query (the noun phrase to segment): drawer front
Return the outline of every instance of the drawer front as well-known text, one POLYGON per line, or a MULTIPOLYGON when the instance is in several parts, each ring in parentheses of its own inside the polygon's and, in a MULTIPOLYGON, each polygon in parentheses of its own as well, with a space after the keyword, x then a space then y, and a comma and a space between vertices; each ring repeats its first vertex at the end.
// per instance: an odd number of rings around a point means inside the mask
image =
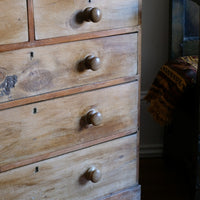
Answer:
POLYGON ((1 0, 0 3, 0 45, 4 44, 17 43, 21 42, 28 41, 28 32, 27 17, 27 13, 26 0, 11 0, 13 1, 7 0, 1 0))
POLYGON ((56 155, 86 146, 108 140, 121 134, 123 135, 137 131, 137 119, 138 83, 135 82, 125 84, 89 92, 79 94, 33 104, 1 111, 0 118, 0 135, 1 139, 0 154, 0 167, 1 171, 14 167, 29 163, 56 155), (86 115, 90 112, 96 110, 92 115, 86 115))
POLYGON ((0 102, 4 102, 32 96, 36 95, 68 88, 110 80, 122 77, 133 77, 137 72, 137 34, 128 34, 126 35, 116 36, 70 43, 34 48, 2 53, 0 55, 0 102), (91 55, 94 56, 94 60, 98 58, 100 59, 100 65, 96 60, 93 64, 86 62, 86 58, 91 55), (92 66, 92 70, 88 68, 92 66))
POLYGON ((138 24, 138 0, 128 0, 124 1, 120 0, 90 0, 92 1, 84 0, 78 0, 80 1, 69 0, 65 1, 61 0, 57 0, 55 3, 55 0, 33 0, 34 2, 35 27, 36 33, 36 39, 52 38, 55 37, 64 36, 103 30, 133 26, 138 24), (96 13, 94 13, 94 19, 91 17, 93 21, 96 19, 101 21, 95 22, 87 22, 84 20, 86 18, 83 11, 88 7, 95 8, 97 7, 101 13, 101 20, 98 16, 99 11, 96 13))
POLYGON ((112 195, 104 196, 106 197, 94 199, 95 200, 140 200, 141 198, 141 187, 142 186, 138 185, 137 186, 125 189, 121 191, 117 191, 116 193, 112 193, 112 195))
MULTIPOLYGON (((136 166, 137 156, 136 152, 137 146, 137 135, 133 135, 123 138, 122 138, 71 153, 50 160, 44 161, 20 168, 3 173, 0 174, 0 190, 1 198, 5 200, 41 200, 46 199, 53 200, 57 199, 62 200, 78 200, 83 199, 92 200, 105 194, 109 194, 117 190, 133 186, 137 184, 136 177, 136 166), (86 173, 92 166, 96 171, 96 175, 101 173, 101 179, 99 175, 95 183, 86 179, 86 173)), ((94 181, 93 176, 90 177, 94 181)))

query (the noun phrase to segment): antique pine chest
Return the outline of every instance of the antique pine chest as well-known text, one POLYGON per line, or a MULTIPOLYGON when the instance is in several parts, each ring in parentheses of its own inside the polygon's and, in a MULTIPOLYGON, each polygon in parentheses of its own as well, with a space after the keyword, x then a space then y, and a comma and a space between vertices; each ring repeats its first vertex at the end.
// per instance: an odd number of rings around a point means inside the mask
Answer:
POLYGON ((140 200, 140 187, 138 183, 139 112, 141 57, 141 0, 23 0, 0 0, 0 138, 0 200, 41 200, 45 199, 60 200, 95 200, 99 199, 120 200, 140 200))

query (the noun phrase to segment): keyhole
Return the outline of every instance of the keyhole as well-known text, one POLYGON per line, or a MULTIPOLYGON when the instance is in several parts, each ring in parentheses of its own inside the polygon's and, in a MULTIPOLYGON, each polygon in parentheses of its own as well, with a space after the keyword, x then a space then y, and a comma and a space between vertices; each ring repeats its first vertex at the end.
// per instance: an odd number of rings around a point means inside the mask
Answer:
POLYGON ((39 171, 39 167, 37 167, 39 166, 35 167, 35 173, 38 173, 39 171))
POLYGON ((30 59, 32 60, 34 56, 34 52, 30 52, 30 59))
POLYGON ((90 0, 87 2, 91 3, 91 0, 90 0))
POLYGON ((36 114, 37 112, 37 108, 33 108, 33 114, 36 114))

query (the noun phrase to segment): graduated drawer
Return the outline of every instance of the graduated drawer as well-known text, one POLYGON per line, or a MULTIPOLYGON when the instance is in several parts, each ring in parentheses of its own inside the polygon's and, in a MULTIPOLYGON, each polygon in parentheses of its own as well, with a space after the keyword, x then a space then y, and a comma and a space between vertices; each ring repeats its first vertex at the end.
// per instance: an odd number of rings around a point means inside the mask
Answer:
MULTIPOLYGON (((127 1, 119 0, 80 0, 76 1, 72 0, 41 0, 33 0, 34 6, 35 27, 36 39, 41 39, 72 35, 82 33, 105 30, 116 28, 128 27, 133 26, 138 24, 138 0, 125 0, 127 1), (97 7, 101 11, 102 15, 101 20, 95 23, 91 22, 86 22, 83 10, 89 7, 93 8, 97 7)), ((94 13, 94 17, 91 19, 99 20, 98 16, 98 12, 94 13)))
POLYGON ((0 174, 0 189, 1 199, 8 200, 38 200, 49 199, 53 200, 57 199, 62 200, 78 200, 82 199, 87 200, 93 200, 104 195, 112 193, 112 192, 133 186, 137 184, 136 176, 137 158, 137 135, 132 135, 88 148, 51 159, 16 169, 0 174), (92 167, 94 168, 95 174, 87 178, 87 170, 92 167))
POLYGON ((27 14, 27 9, 26 0, 11 0, 13 1, 7 0, 1 0, 0 3, 0 45, 5 44, 16 43, 23 42, 28 40, 28 33, 27 14))
POLYGON ((98 90, 65 97, 24 106, 1 111, 0 114, 0 135, 1 139, 0 152, 0 170, 2 171, 57 155, 95 144, 137 131, 137 117, 138 113, 137 109, 138 93, 138 83, 136 82, 129 83, 98 90), (92 115, 88 118, 88 113, 95 110, 98 115, 92 115))
POLYGON ((126 34, 128 35, 123 35, 96 39, 69 43, 21 50, 8 52, 0 53, 0 102, 4 102, 54 91, 91 84, 124 77, 133 77, 137 72, 137 34, 126 34), (95 71, 87 68, 88 66, 84 64, 86 58, 90 55, 100 59, 99 69, 95 71))

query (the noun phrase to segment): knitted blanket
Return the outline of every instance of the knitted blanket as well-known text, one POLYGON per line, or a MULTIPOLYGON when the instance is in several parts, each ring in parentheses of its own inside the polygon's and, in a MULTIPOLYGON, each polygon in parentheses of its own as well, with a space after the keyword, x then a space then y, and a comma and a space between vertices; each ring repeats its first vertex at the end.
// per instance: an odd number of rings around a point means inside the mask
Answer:
POLYGON ((183 96, 186 91, 194 87, 196 82, 196 75, 198 64, 198 56, 186 56, 184 57, 180 57, 174 60, 169 62, 161 67, 147 94, 144 99, 149 103, 148 111, 152 114, 153 118, 161 125, 166 125, 170 123, 173 118, 173 114, 177 105, 183 96))

